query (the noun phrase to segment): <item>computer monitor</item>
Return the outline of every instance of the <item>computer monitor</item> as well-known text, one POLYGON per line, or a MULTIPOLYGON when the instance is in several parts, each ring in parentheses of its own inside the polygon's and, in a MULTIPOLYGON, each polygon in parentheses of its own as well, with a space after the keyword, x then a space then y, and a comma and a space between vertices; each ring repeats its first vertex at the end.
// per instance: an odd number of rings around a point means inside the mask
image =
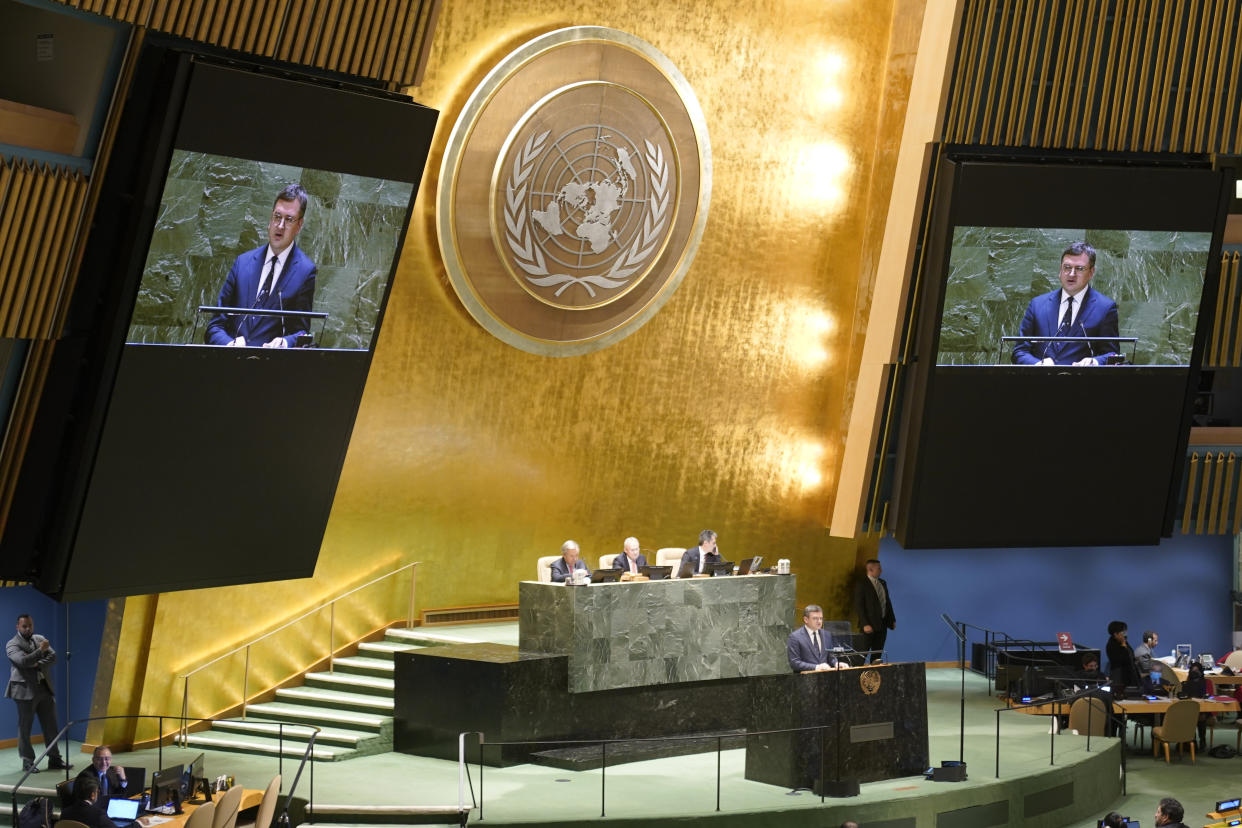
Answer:
POLYGON ((150 809, 154 810, 168 804, 180 805, 182 779, 184 767, 181 763, 158 771, 152 776, 151 785, 150 809))
POLYGON ((205 753, 200 753, 183 773, 181 785, 181 799, 185 802, 199 802, 206 801, 198 798, 199 789, 202 782, 205 778, 203 766, 205 757, 205 753))

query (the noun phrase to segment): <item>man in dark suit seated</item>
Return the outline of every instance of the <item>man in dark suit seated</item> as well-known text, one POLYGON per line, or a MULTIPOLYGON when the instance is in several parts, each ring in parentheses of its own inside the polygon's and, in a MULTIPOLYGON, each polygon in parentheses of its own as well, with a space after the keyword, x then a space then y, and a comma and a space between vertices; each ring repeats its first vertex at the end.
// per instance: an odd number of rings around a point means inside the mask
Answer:
POLYGON ((551 563, 551 580, 555 583, 564 583, 572 572, 579 570, 589 573, 589 568, 580 559, 580 548, 576 541, 571 539, 564 542, 561 549, 561 558, 551 563))
POLYGON ((623 553, 614 557, 613 568, 634 574, 638 574, 644 566, 648 565, 646 558, 641 552, 639 541, 634 537, 628 537, 623 543, 623 553))
POLYGON ((128 784, 124 768, 112 764, 112 753, 108 745, 99 745, 94 750, 91 765, 80 772, 78 778, 91 777, 97 782, 99 793, 99 804, 104 806, 111 797, 123 798, 128 795, 126 789, 128 784))
POLYGON ((790 635, 787 642, 787 655, 792 672, 824 671, 838 666, 837 660, 830 649, 822 631, 823 623, 823 612, 821 606, 810 604, 805 607, 803 617, 804 625, 794 630, 790 635))
POLYGON ((99 805, 99 785, 94 777, 80 775, 74 783, 74 803, 64 808, 59 819, 81 822, 91 828, 118 828, 99 805))
POLYGON ((717 533, 711 530, 706 529, 700 532, 698 546, 687 549, 683 554, 679 571, 688 562, 693 564, 693 574, 701 574, 707 571, 708 564, 724 562, 724 558, 720 553, 717 546, 717 533))
MULTIPOLYGON (((268 226, 269 243, 238 256, 219 294, 218 305, 222 307, 247 308, 277 311, 312 311, 317 269, 315 264, 294 242, 303 224, 307 200, 307 193, 299 184, 290 184, 277 195, 268 226)), ((306 320, 291 321, 283 316, 221 313, 213 318, 207 328, 205 338, 208 344, 227 346, 260 346, 274 348, 296 347, 298 337, 308 333, 306 320)))
MULTIPOLYGON (((1020 334, 1024 336, 1051 337, 1117 337, 1119 332, 1117 302, 1088 286, 1095 271, 1096 250, 1085 242, 1076 242, 1065 249, 1062 255, 1059 273, 1061 288, 1031 300, 1021 323, 1020 334)), ((1119 353, 1120 344, 1115 341, 1089 342, 1024 342, 1017 343, 1013 350, 1013 362, 1025 365, 1061 365, 1090 366, 1106 364, 1106 356, 1119 353)))

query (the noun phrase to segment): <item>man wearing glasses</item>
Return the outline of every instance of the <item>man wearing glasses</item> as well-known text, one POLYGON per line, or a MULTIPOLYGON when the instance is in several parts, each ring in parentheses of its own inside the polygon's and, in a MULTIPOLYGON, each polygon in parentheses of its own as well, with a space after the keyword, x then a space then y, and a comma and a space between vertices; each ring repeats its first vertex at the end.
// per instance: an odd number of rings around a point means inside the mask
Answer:
MULTIPOLYGON (((1096 250, 1085 242, 1077 242, 1064 249, 1059 273, 1061 288, 1031 300, 1020 326, 1020 335, 1039 337, 1116 337, 1119 333, 1117 303, 1089 286, 1095 270, 1096 250)), ((1106 357, 1119 353, 1119 343, 1115 341, 1066 341, 1062 342, 1022 341, 1013 348, 1013 362, 1026 365, 1060 365, 1089 366, 1106 364, 1106 357)))
MULTIPOLYGON (((312 311, 317 267, 294 242, 303 224, 307 200, 306 191, 298 184, 289 184, 276 196, 268 226, 269 243, 237 257, 220 292, 218 306, 273 311, 312 311)), ((308 333, 305 320, 295 317, 221 313, 213 318, 206 331, 206 343, 224 346, 259 346, 273 348, 295 347, 299 337, 308 333)))

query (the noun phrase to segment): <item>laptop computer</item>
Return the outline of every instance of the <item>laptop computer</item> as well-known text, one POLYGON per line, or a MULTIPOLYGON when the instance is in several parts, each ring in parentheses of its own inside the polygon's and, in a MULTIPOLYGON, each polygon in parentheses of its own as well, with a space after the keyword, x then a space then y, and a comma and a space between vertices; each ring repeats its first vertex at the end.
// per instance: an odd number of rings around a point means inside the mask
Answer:
POLYGON ((109 798, 107 806, 107 817, 120 828, 133 824, 137 819, 138 815, 139 801, 125 798, 109 798))
POLYGON ((750 558, 744 559, 740 562, 739 566, 738 575, 744 575, 749 574, 753 572, 757 572, 763 559, 762 556, 755 556, 750 558))
POLYGON ((597 583, 618 582, 623 574, 622 570, 611 568, 599 569, 594 570, 591 576, 592 583, 597 583))
POLYGON ((690 578, 696 574, 696 564, 692 561, 682 561, 677 576, 679 579, 690 578))
POLYGON ((672 572, 673 567, 665 565, 647 565, 640 568, 640 572, 651 580, 664 580, 669 578, 672 572))

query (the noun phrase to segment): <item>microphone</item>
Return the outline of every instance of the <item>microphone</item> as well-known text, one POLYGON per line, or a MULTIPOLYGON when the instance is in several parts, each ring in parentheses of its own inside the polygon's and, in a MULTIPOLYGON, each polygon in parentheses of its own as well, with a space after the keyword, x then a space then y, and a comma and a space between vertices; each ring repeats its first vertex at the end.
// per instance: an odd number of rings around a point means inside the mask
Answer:
POLYGON ((283 314, 283 307, 282 292, 278 290, 277 294, 278 296, 278 307, 280 311, 282 311, 281 319, 282 337, 286 336, 286 318, 283 314))

